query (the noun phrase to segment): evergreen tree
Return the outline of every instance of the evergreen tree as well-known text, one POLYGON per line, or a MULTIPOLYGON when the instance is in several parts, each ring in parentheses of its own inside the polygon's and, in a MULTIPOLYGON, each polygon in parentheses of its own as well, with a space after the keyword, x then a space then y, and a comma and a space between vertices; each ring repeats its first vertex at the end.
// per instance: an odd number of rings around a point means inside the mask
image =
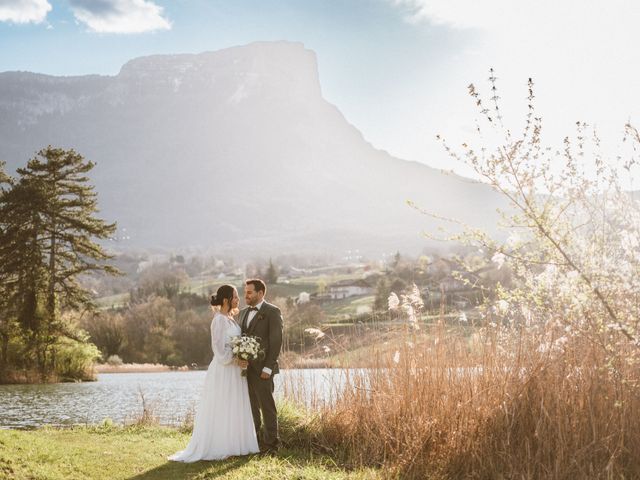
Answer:
POLYGON ((271 259, 270 259, 268 268, 265 275, 265 280, 267 284, 271 284, 272 285, 277 283, 279 273, 277 269, 273 263, 271 259))
POLYGON ((9 176, 5 171, 6 162, 2 161, 0 161, 0 186, 4 187, 5 184, 9 184, 11 182, 11 178, 9 176))
POLYGON ((102 271, 116 275, 118 270, 106 264, 105 260, 112 258, 94 239, 107 239, 116 231, 116 223, 108 224, 94 215, 98 212, 96 194, 86 175, 94 166, 93 162, 87 161, 73 150, 65 150, 49 146, 39 152, 35 158, 29 161, 26 168, 18 170, 22 181, 31 186, 40 194, 42 201, 36 204, 42 225, 39 241, 46 256, 46 275, 47 279, 46 308, 48 316, 52 319, 56 318, 56 307, 61 306, 76 308, 91 306, 91 298, 88 291, 78 284, 77 277, 88 272, 102 271))
POLYGON ((42 366, 44 353, 40 346, 44 343, 42 337, 42 298, 45 287, 44 278, 43 254, 38 236, 42 228, 41 219, 37 212, 42 206, 43 200, 39 192, 22 181, 12 185, 11 189, 4 192, 0 206, 0 216, 3 220, 2 238, 0 244, 0 275, 3 287, 2 295, 5 302, 6 327, 11 330, 11 322, 16 321, 22 330, 25 349, 20 355, 25 361, 25 367, 30 368, 35 361, 38 366, 42 366))
POLYGON ((4 191, 0 205, 0 215, 3 225, 0 253, 0 274, 7 293, 6 297, 15 311, 15 316, 27 340, 25 358, 35 360, 43 376, 55 366, 55 343, 62 335, 83 342, 61 318, 63 309, 90 309, 94 306, 90 293, 77 281, 80 275, 94 272, 119 273, 105 262, 112 257, 93 239, 106 239, 115 232, 115 224, 109 224, 96 217, 97 207, 96 195, 86 174, 95 166, 73 150, 64 150, 50 146, 40 151, 23 169, 18 169, 19 179, 9 190, 4 191))
MULTIPOLYGON (((8 285, 10 278, 0 264, 0 377, 5 372, 8 361, 8 347, 11 331, 12 318, 9 311, 10 302, 8 300, 9 290, 8 285)), ((0 250, 6 243, 7 218, 3 213, 3 208, 7 189, 11 184, 11 178, 4 172, 5 162, 0 162, 0 250)))
POLYGON ((388 298, 391 292, 390 284, 386 276, 381 276, 377 283, 374 300, 374 309, 377 311, 386 311, 388 308, 388 298))
POLYGON ((399 251, 397 251, 393 258, 392 267, 393 269, 397 269, 400 264, 401 260, 401 255, 399 251))

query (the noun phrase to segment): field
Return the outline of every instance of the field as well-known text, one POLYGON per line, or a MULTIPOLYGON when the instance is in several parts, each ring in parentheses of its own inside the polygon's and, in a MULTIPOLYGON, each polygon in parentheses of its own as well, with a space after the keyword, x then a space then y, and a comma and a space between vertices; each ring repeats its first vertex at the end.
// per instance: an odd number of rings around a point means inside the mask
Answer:
POLYGON ((282 449, 277 456, 259 456, 235 457, 221 462, 199 462, 192 464, 168 462, 165 457, 185 447, 190 434, 176 430, 155 426, 139 427, 81 427, 70 429, 43 429, 31 431, 0 431, 0 478, 10 480, 83 480, 124 479, 151 480, 182 479, 211 479, 238 480, 271 478, 305 480, 371 480, 381 478, 379 473, 371 469, 360 469, 352 471, 337 467, 329 457, 313 454, 294 448, 282 449))

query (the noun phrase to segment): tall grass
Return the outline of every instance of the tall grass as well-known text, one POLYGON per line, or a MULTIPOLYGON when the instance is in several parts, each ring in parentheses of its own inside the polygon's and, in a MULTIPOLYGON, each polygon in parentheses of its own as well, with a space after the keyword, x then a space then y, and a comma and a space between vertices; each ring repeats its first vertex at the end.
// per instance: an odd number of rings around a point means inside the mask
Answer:
POLYGON ((428 344, 411 347, 407 344, 394 359, 389 358, 377 368, 355 372, 334 404, 320 412, 316 441, 351 465, 381 466, 401 478, 551 478, 564 479, 587 478, 638 478, 640 474, 640 397, 628 384, 640 376, 637 368, 622 365, 617 376, 612 376, 599 366, 603 360, 598 348, 578 342, 565 346, 562 352, 538 352, 539 337, 514 330, 509 350, 497 345, 490 336, 478 339, 470 350, 468 343, 447 335, 443 329, 437 328, 428 344))

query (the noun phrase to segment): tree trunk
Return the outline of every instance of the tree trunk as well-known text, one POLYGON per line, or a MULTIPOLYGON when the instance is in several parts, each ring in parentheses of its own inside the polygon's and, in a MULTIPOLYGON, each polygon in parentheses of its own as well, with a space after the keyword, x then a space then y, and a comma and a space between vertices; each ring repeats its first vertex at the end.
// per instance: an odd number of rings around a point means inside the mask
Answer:
POLYGON ((36 364, 38 372, 40 375, 40 379, 43 383, 46 379, 45 364, 45 360, 46 356, 42 345, 41 339, 38 338, 36 341, 36 360, 37 364, 36 364))
POLYGON ((56 247, 55 222, 52 217, 51 240, 49 254, 48 288, 46 304, 47 316, 44 330, 45 332, 43 357, 42 366, 42 371, 43 377, 49 378, 54 371, 53 360, 53 355, 50 346, 52 342, 52 335, 58 335, 53 333, 56 320, 56 297, 55 293, 56 279, 56 247))
POLYGON ((49 257, 49 279, 48 277, 49 285, 47 299, 48 324, 51 325, 55 323, 55 293, 56 271, 56 237, 54 232, 55 228, 55 224, 52 230, 49 257))
POLYGON ((9 335, 4 331, 0 336, 0 378, 2 378, 7 369, 8 357, 8 351, 9 335))

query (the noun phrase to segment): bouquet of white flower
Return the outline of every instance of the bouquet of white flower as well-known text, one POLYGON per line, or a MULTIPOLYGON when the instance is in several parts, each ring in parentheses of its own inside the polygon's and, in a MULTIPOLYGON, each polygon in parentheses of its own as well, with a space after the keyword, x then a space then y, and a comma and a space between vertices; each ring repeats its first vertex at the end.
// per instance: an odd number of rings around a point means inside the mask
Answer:
MULTIPOLYGON (((232 351, 235 358, 242 360, 247 360, 247 361, 259 359, 264 355, 264 353, 260 346, 259 339, 254 336, 249 336, 244 335, 232 337, 231 342, 232 351)), ((247 369, 242 369, 241 373, 242 377, 247 375, 247 369)))

